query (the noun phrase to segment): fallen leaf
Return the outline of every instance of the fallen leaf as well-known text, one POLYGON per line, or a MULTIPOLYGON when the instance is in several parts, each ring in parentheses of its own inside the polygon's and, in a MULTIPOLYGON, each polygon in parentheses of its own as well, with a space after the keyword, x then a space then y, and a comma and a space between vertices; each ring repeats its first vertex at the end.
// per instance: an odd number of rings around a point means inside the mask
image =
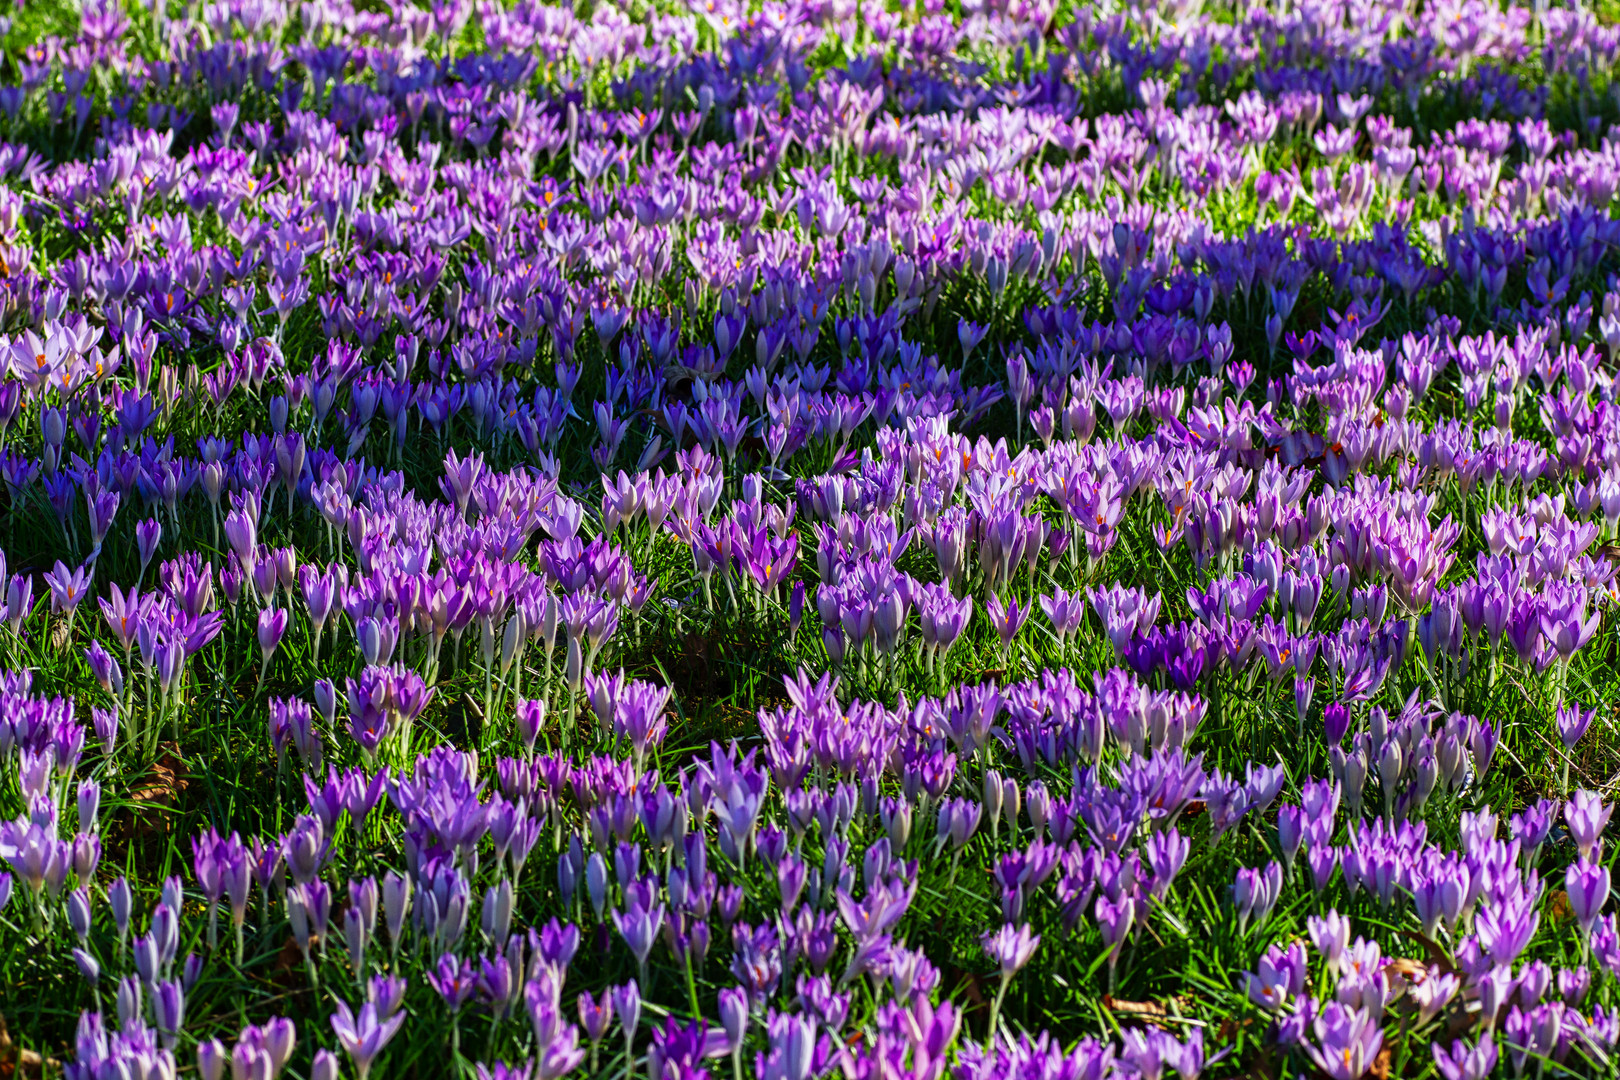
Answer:
MULTIPOLYGON (((1166 1003, 1154 1001, 1135 1001, 1118 999, 1107 994, 1101 999, 1104 1007, 1117 1015, 1152 1023, 1173 1023, 1175 1019, 1166 1003)), ((1168 1004, 1175 1004, 1177 1014, 1185 1014, 1195 1002, 1191 995, 1181 995, 1170 1000, 1168 1004)))
POLYGON ((1130 1015, 1154 1018, 1163 1018, 1168 1016, 1168 1010, 1160 1003, 1149 1001, 1133 1001, 1117 999, 1108 994, 1102 998, 1102 1005, 1112 1012, 1124 1015, 1130 1015))
POLYGON ((1376 1080, 1388 1080, 1391 1075, 1392 1063, 1392 1056, 1390 1048, 1385 1046, 1377 1056, 1365 1075, 1376 1080))
POLYGON ((1428 966, 1425 962, 1411 958, 1397 957, 1389 960, 1386 967, 1412 984, 1420 983, 1427 978, 1428 966))
POLYGON ((132 801, 170 807, 174 806, 179 796, 186 788, 187 782, 182 770, 183 766, 176 754, 166 748, 164 754, 151 765, 131 794, 132 801))
POLYGON ((61 1070, 60 1062, 53 1058, 45 1058, 35 1051, 17 1046, 12 1040, 3 1016, 0 1016, 0 1078, 8 1079, 19 1076, 32 1078, 43 1076, 47 1069, 55 1073, 61 1070))

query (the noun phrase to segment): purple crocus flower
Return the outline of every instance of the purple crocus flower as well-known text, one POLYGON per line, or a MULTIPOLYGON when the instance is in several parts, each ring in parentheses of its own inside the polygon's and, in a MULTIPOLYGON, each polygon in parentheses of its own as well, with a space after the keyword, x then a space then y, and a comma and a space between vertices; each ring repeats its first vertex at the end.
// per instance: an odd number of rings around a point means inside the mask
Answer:
POLYGON ((140 566, 139 581, 144 581, 146 571, 157 551, 163 532, 161 523, 156 517, 140 521, 136 527, 136 537, 140 566))
POLYGON ((1232 900, 1237 911, 1240 931, 1247 926, 1251 919, 1263 923, 1280 897, 1284 881, 1282 865, 1273 861, 1262 870, 1244 868, 1239 870, 1232 888, 1232 900))
POLYGON ((1566 872, 1565 883, 1570 905, 1583 936, 1589 938, 1610 893, 1610 872, 1606 867, 1583 858, 1570 865, 1566 872))
POLYGON ((283 608, 264 608, 257 615, 257 637, 262 659, 259 683, 262 686, 269 664, 286 630, 288 622, 288 614, 283 608))
POLYGON ((522 699, 517 702, 515 713, 516 732, 526 755, 532 755, 538 737, 546 722, 548 707, 545 699, 522 699))
POLYGON ((123 671, 116 660, 99 641, 93 641, 85 651, 85 657, 98 684, 103 691, 116 698, 122 696, 124 684, 123 671))
POLYGON ((1576 791, 1564 808, 1564 817, 1577 846, 1581 859, 1590 860, 1594 858, 1608 821, 1613 811, 1613 805, 1604 805, 1599 795, 1584 789, 1576 791))
POLYGON ((623 913, 615 909, 612 913, 613 922, 636 958, 641 971, 641 981, 645 981, 647 960, 658 934, 664 923, 665 909, 664 905, 652 902, 650 896, 641 896, 641 889, 627 889, 627 905, 623 913))
POLYGON ((44 578, 50 590, 52 612, 67 612, 70 636, 73 618, 79 605, 89 592, 94 572, 88 565, 70 569, 62 561, 57 561, 52 571, 45 573, 44 578))
POLYGON ((445 953, 440 959, 435 969, 429 971, 427 978, 429 983, 440 995, 452 1015, 458 1014, 477 988, 478 966, 470 960, 459 959, 451 953, 445 953))
POLYGON ((1055 588, 1052 594, 1038 597, 1039 603, 1051 624, 1060 644, 1065 644, 1069 638, 1075 634, 1083 623, 1087 608, 1085 599, 1077 593, 1072 595, 1061 588, 1055 588))
POLYGON ((1011 643, 1028 616, 1028 608, 1020 608, 1016 598, 1012 598, 1004 605, 996 594, 991 594, 986 606, 986 611, 992 625, 1000 637, 1003 650, 1010 648, 1011 643))
POLYGON ((1316 1043, 1306 1043, 1306 1052, 1315 1064, 1332 1080, 1359 1080, 1373 1063, 1383 1045, 1383 1035, 1372 1016, 1364 1010, 1350 1008, 1334 1000, 1326 1004, 1317 1015, 1314 1025, 1316 1043))
POLYGON ((612 995, 605 989, 597 999, 588 992, 583 991, 579 994, 577 1004, 581 1024, 593 1049, 601 1042, 614 1018, 612 995))
POLYGON ((1492 1033, 1487 1030, 1476 1044, 1471 1045, 1462 1040, 1455 1040, 1447 1051, 1439 1042, 1432 1044, 1431 1053, 1437 1069, 1444 1080, 1486 1080, 1494 1071, 1499 1057, 1492 1033))
POLYGON ((33 612, 33 578, 25 574, 16 574, 9 579, 6 596, 5 618, 13 634, 20 636, 22 622, 33 612))
POLYGON ((365 1002, 357 1015, 346 1002, 339 998, 329 1022, 341 1045, 352 1061, 360 1080, 365 1080, 376 1058, 398 1032, 406 1017, 401 1012, 385 1018, 379 1016, 379 1006, 371 1001, 365 1002))
POLYGON ((1556 712, 1556 723, 1559 736, 1566 751, 1571 750, 1585 734, 1596 715, 1596 710, 1583 710, 1577 705, 1561 705, 1556 712))

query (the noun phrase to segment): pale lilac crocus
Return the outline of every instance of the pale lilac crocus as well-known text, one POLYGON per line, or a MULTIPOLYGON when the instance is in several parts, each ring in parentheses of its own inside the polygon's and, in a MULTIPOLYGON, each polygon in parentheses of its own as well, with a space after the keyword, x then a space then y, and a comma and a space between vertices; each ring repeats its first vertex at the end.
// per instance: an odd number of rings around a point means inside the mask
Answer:
POLYGON ((988 932, 981 937, 981 943, 988 955, 999 964, 1000 984, 992 1006, 988 1030, 994 1038, 1004 997, 1012 979, 1032 958, 1042 939, 1037 935, 1033 935, 1028 924, 1016 927, 1009 923, 992 933, 988 932))

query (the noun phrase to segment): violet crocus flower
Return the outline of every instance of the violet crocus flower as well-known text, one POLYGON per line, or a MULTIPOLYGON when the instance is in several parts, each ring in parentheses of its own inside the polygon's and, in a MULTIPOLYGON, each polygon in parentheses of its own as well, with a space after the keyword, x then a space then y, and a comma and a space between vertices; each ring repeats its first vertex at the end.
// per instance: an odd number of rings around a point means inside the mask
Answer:
POLYGON ((598 1046, 605 1036, 614 1018, 612 995, 605 988, 599 997, 593 997, 589 992, 583 991, 578 995, 577 1004, 580 1021, 594 1054, 598 1046))
POLYGON ((14 636, 21 636, 21 623, 33 612, 33 578, 25 574, 16 574, 11 577, 7 588, 5 610, 5 619, 14 636))
POLYGON ((941 801, 937 813, 935 841, 936 850, 949 841, 954 852, 959 852, 967 843, 977 829, 984 809, 980 803, 966 799, 947 799, 941 801))
POLYGON ((122 669, 116 660, 99 641, 93 641, 85 651, 85 657, 93 676, 103 691, 115 698, 121 697, 124 689, 124 679, 122 669))
POLYGON ((1572 798, 1564 807, 1564 816, 1582 860, 1593 860, 1608 821, 1613 811, 1613 805, 1606 806, 1595 792, 1582 789, 1574 792, 1572 798))
POLYGON ((542 971, 540 977, 529 981, 524 988, 524 997, 541 1055, 536 1063, 536 1075, 544 1080, 554 1080, 574 1070, 585 1058, 585 1051, 578 1046, 579 1026, 567 1022, 558 998, 560 978, 549 971, 542 971))
POLYGON ((1303 943, 1295 941, 1285 951, 1275 945, 1269 946, 1259 963, 1257 973, 1244 973, 1247 996, 1254 1005, 1277 1014, 1289 1001, 1298 999, 1304 991, 1307 973, 1307 958, 1303 943))
POLYGON ((1573 749, 1587 731, 1596 715, 1596 709, 1584 710, 1577 705, 1560 705, 1556 712, 1556 724, 1560 740, 1567 751, 1573 749))
POLYGON ((1000 1009, 1012 978, 1031 960, 1040 943, 1040 936, 1032 934, 1028 923, 1017 927, 1005 923, 999 930, 981 935, 981 944, 987 953, 999 966, 1000 984, 992 1006, 988 1030, 996 1033, 1000 1009))
POLYGON ((1083 623, 1087 608, 1085 598, 1077 593, 1072 595, 1058 586, 1051 595, 1042 595, 1038 597, 1039 604, 1051 623, 1060 645, 1065 645, 1070 637, 1075 634, 1083 623))
POLYGON ((611 913, 613 922, 636 958, 640 972, 640 981, 645 982, 647 977, 646 964, 652 948, 664 923, 665 909, 664 905, 652 902, 650 897, 641 896, 640 890, 627 889, 628 904, 623 912, 615 910, 611 913))
POLYGON ((298 568, 297 575, 312 628, 312 658, 318 657, 323 628, 334 607, 339 589, 337 576, 331 569, 322 574, 312 565, 307 563, 298 568))
POLYGON ((403 1012, 384 1018, 380 1017, 378 1006, 372 1001, 365 1002, 357 1015, 346 1002, 339 998, 329 1022, 341 1045, 352 1061, 360 1080, 365 1080, 376 1058, 397 1033, 406 1018, 403 1012))
POLYGON ((1607 867, 1581 858, 1567 868, 1565 880, 1569 903, 1584 938, 1588 940, 1610 894, 1610 873, 1607 867))
POLYGON ((1021 609, 1015 597, 1003 604, 997 595, 991 594, 986 604, 986 611, 992 625, 1000 638, 1003 651, 1007 650, 1028 616, 1028 608, 1021 609))
POLYGON ((548 709, 547 702, 543 699, 522 699, 517 702, 515 713, 515 725, 517 734, 526 756, 532 756, 535 744, 546 723, 548 709))
POLYGON ((1486 1080, 1494 1071, 1499 1057, 1492 1033, 1487 1030, 1476 1044, 1471 1045, 1460 1039, 1453 1042, 1449 1050, 1444 1049, 1438 1042, 1431 1045, 1431 1053, 1437 1069, 1444 1080, 1486 1080))
POLYGON ((44 578, 50 590, 52 612, 65 612, 67 616, 67 636, 71 637, 74 616, 79 605, 88 594, 95 573, 88 565, 70 569, 62 561, 57 561, 52 571, 45 573, 44 578))
POLYGON ((946 584, 926 584, 919 589, 916 602, 920 622, 923 647, 928 654, 931 670, 938 655, 948 653, 960 636, 971 617, 973 606, 972 597, 956 598, 946 584))
POLYGON ((1237 911, 1240 933, 1246 927, 1251 919, 1263 923, 1280 897, 1284 881, 1282 865, 1273 861, 1262 870, 1244 868, 1239 870, 1231 890, 1233 903, 1237 911))
POLYGON ((447 953, 441 956, 436 968, 428 972, 427 977, 429 983, 441 997, 452 1016, 456 1016, 473 994, 477 986, 478 966, 470 960, 456 958, 455 954, 447 953))
POLYGON ((1383 1034, 1370 1014, 1363 1009, 1352 1009, 1336 1001, 1326 1003, 1317 1015, 1314 1026, 1317 1043, 1307 1043, 1305 1049, 1312 1061, 1332 1080, 1360 1080, 1377 1057, 1383 1043, 1383 1034))
POLYGON ((671 696, 671 689, 640 681, 630 681, 615 699, 612 718, 614 735, 629 740, 636 774, 641 774, 647 746, 661 743, 667 730, 666 710, 671 696))
POLYGON ((140 571, 138 576, 137 587, 144 582, 145 574, 157 551, 163 532, 161 523, 156 517, 140 521, 136 527, 136 537, 138 554, 140 561, 140 571))
POLYGON ((257 618, 257 637, 262 659, 258 683, 262 688, 269 664, 287 628, 288 614, 284 609, 267 607, 259 611, 257 618))

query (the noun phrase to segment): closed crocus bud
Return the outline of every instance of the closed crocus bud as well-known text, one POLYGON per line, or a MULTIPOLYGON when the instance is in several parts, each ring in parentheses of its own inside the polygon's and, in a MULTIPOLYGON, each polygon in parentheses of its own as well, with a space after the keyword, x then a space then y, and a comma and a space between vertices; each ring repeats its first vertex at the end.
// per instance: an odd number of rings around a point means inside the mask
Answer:
POLYGON ((131 888, 126 878, 120 875, 108 889, 109 905, 114 917, 118 938, 121 943, 127 936, 133 909, 133 896, 131 888))
POLYGON ((545 724, 547 716, 547 702, 543 699, 519 700, 516 710, 516 731, 526 754, 532 754, 538 736, 545 724))
POLYGON ((593 909, 598 920, 602 919, 605 908, 608 873, 606 862, 599 852, 593 852, 587 861, 585 871, 587 889, 593 909))
POLYGON ((200 1080, 222 1080, 228 1061, 228 1053, 221 1041, 216 1038, 198 1044, 197 1050, 197 1069, 200 1080))
POLYGON ((296 1043, 296 1030, 293 1020, 283 1017, 274 1017, 263 1025, 265 1049, 269 1053, 276 1073, 286 1067, 292 1056, 296 1043))
POLYGON ((559 858, 557 873, 559 890, 565 907, 570 906, 577 891, 581 868, 580 862, 574 858, 574 853, 570 851, 562 854, 559 858))
MULTIPOLYGON (((330 1051, 323 1049, 316 1054, 311 1069, 310 1080, 339 1080, 341 1071, 339 1059, 330 1051)), ((205 1080, 216 1080, 216 1078, 210 1077, 205 1080)))
POLYGON ((641 999, 637 982, 632 979, 624 985, 612 988, 610 992, 612 997, 614 1011, 618 1014, 627 1039, 632 1039, 638 1026, 641 1009, 641 999))
POLYGON ((983 794, 982 801, 985 818, 993 834, 998 832, 1004 790, 1000 773, 994 770, 987 770, 984 776, 982 790, 983 794))
POLYGON ((912 825, 912 804, 903 800, 885 798, 882 805, 881 817, 884 828, 891 843, 896 850, 903 850, 909 838, 912 825))
POLYGON ((800 580, 794 582, 789 604, 790 638, 796 638, 802 621, 805 601, 805 583, 800 580))
POLYGON ((1385 789, 1392 794, 1403 773, 1405 762, 1400 743, 1394 740, 1385 743, 1379 761, 1380 778, 1385 789))
POLYGON ((843 631, 838 626, 829 626, 824 628, 822 633, 823 643, 828 655, 829 662, 835 665, 842 664, 846 651, 846 643, 843 631))
POLYGON ((93 986, 99 981, 100 971, 99 962, 81 947, 74 947, 71 951, 75 964, 78 968, 83 979, 93 986))
POLYGON ((142 1004, 141 981, 132 975, 119 981, 115 996, 115 1005, 120 1025, 127 1025, 133 1019, 141 1016, 142 1004))
POLYGON ((97 820, 101 790, 100 785, 93 780, 85 780, 79 785, 77 793, 78 824, 81 831, 88 832, 93 831, 97 820))
POLYGON ((72 864, 74 872, 81 880, 88 881, 93 879, 101 854, 100 837, 94 834, 81 832, 75 835, 72 847, 72 864))
POLYGON ((1282 806, 1278 812, 1277 826, 1280 849, 1287 867, 1291 869, 1304 838, 1304 813, 1301 808, 1290 804, 1282 806))
POLYGON ((267 666, 286 630, 288 619, 287 613, 284 609, 274 608, 267 608, 259 612, 257 622, 257 637, 263 660, 263 664, 267 666))
POLYGON ((740 988, 730 987, 719 991, 719 1008, 721 1025, 726 1034, 728 1046, 733 1054, 739 1052, 747 1033, 749 1018, 749 1006, 746 992, 740 988))
MULTIPOLYGON (((1325 737, 1329 745, 1340 745, 1349 729, 1351 719, 1351 713, 1348 707, 1341 703, 1335 702, 1327 705, 1324 713, 1325 737)), ((1300 711, 1302 716, 1309 703, 1309 691, 1307 690, 1304 704, 1300 711)))
POLYGON ((320 713, 329 727, 335 723, 335 712, 338 698, 336 690, 332 682, 323 678, 315 681, 313 685, 313 697, 316 710, 320 713))
POLYGON ((1016 828, 1021 808, 1020 790, 1015 778, 1009 776, 1003 779, 1002 807, 1003 813, 1010 827, 1016 828))
POLYGON ((397 951, 400 945, 406 918, 411 906, 412 886, 410 878, 391 871, 383 878, 382 895, 384 918, 389 934, 391 947, 397 951))
POLYGON ((1031 783, 1026 790, 1025 797, 1026 808, 1032 825, 1038 835, 1043 834, 1051 814, 1051 799, 1044 783, 1038 780, 1031 783))
POLYGON ((498 943, 504 942, 510 931, 513 912, 514 895, 511 881, 507 879, 492 887, 487 891, 481 913, 481 927, 490 941, 498 943))

